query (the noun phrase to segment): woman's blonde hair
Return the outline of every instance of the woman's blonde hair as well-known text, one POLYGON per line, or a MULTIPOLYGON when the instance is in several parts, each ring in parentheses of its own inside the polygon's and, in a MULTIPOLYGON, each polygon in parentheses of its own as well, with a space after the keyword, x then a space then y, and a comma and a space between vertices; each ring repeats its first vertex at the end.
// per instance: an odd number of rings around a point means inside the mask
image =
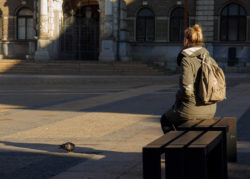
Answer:
POLYGON ((200 25, 196 24, 192 27, 188 27, 184 32, 184 46, 188 46, 203 45, 204 41, 203 40, 202 27, 201 29, 200 25))

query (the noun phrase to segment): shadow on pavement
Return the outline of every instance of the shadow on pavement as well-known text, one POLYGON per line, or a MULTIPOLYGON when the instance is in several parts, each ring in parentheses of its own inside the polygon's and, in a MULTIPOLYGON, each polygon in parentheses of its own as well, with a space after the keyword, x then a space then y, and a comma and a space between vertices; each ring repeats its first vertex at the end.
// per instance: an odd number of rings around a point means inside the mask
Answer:
POLYGON ((250 178, 250 153, 249 149, 250 145, 250 133, 249 126, 250 112, 250 108, 248 108, 244 114, 238 119, 237 124, 237 129, 238 129, 237 133, 238 139, 237 138, 238 147, 237 145, 238 155, 238 159, 237 163, 229 163, 229 179, 243 179, 250 178))
POLYGON ((138 114, 159 115, 161 115, 173 105, 175 99, 173 98, 175 97, 174 93, 172 94, 164 93, 156 94, 147 94, 134 97, 106 104, 91 108, 83 109, 82 110, 82 111, 87 112, 112 112, 119 113, 138 114))
MULTIPOLYGON (((83 170, 89 171, 88 167, 92 167, 99 170, 103 167, 107 167, 107 170, 111 170, 113 173, 112 168, 119 168, 118 171, 121 172, 122 164, 120 164, 124 161, 131 163, 133 163, 136 159, 141 157, 141 153, 129 153, 110 151, 100 150, 96 150, 92 148, 84 147, 80 147, 76 146, 76 148, 73 152, 69 153, 61 149, 58 149, 58 145, 45 144, 25 143, 18 143, 12 142, 0 141, 3 144, 8 146, 15 147, 14 149, 1 149, 0 154, 0 179, 12 179, 16 178, 21 179, 46 179, 57 175, 67 170, 76 165, 86 161, 91 161, 91 166, 79 168, 80 171, 83 170), (19 150, 18 148, 26 149, 32 149, 36 151, 29 151, 19 150), (104 156, 94 160, 93 156, 104 156)), ((131 165, 128 165, 130 172, 134 173, 133 169, 131 170, 131 165)), ((141 170, 138 172, 138 176, 142 175, 141 170)), ((92 175, 89 172, 88 175, 92 175)))

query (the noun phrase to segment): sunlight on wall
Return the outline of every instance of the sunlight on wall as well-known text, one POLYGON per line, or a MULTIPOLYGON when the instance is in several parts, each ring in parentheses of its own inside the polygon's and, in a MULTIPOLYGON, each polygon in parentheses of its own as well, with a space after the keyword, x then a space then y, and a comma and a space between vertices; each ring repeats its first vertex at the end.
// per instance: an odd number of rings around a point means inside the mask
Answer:
POLYGON ((134 2, 136 0, 125 0, 126 4, 128 5, 134 2))
POLYGON ((0 5, 3 17, 3 40, 7 40, 9 35, 9 12, 10 14, 9 9, 8 5, 9 7, 8 1, 2 1, 1 3, 0 1, 0 5))
POLYGON ((16 66, 19 66, 17 65, 22 63, 22 61, 20 60, 8 60, 4 59, 6 60, 0 60, 0 73, 2 73, 7 72, 7 71, 12 69, 16 66))

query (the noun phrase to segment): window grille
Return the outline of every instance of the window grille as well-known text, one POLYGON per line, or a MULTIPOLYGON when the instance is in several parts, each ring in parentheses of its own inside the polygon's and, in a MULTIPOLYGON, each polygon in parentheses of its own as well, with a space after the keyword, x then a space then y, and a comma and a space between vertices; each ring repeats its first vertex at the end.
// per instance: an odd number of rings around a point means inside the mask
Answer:
POLYGON ((33 39, 35 34, 34 27, 33 17, 33 13, 30 9, 26 8, 23 8, 18 12, 17 17, 17 39, 20 40, 28 40, 33 39))
POLYGON ((184 36, 184 9, 182 7, 178 7, 173 10, 170 17, 170 41, 174 41, 179 42, 183 41, 184 36))
POLYGON ((142 8, 138 13, 136 19, 136 40, 142 42, 150 41, 154 41, 155 39, 155 18, 154 14, 151 10, 147 8, 142 8))
POLYGON ((231 3, 224 8, 221 13, 220 33, 220 39, 223 41, 242 41, 246 40, 246 13, 245 9, 241 6, 237 4, 233 3, 231 3))

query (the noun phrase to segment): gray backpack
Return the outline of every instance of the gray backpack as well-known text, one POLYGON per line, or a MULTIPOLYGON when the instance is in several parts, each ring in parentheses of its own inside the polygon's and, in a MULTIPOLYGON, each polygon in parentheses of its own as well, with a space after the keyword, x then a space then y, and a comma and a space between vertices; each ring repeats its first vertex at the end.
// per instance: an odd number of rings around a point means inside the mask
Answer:
POLYGON ((226 97, 226 87, 225 76, 222 69, 216 64, 212 64, 212 57, 207 53, 202 55, 198 58, 201 62, 201 73, 199 85, 198 94, 203 104, 211 104, 224 100, 226 97))

